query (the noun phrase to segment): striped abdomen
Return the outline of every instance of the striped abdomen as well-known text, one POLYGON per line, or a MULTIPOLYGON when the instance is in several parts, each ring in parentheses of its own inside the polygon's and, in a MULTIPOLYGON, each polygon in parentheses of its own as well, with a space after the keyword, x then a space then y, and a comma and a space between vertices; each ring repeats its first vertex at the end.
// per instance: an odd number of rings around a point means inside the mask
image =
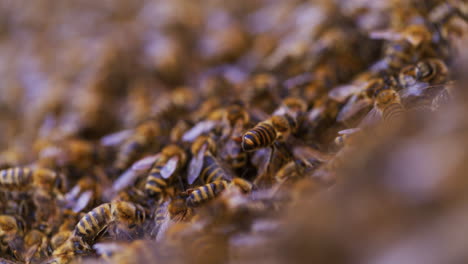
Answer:
POLYGON ((205 202, 213 199, 219 195, 222 191, 228 187, 228 185, 227 181, 222 180, 220 181, 216 181, 196 188, 192 191, 186 201, 187 206, 197 206, 205 202))
POLYGON ((163 164, 159 163, 153 167, 148 176, 146 182, 145 186, 145 190, 148 196, 154 198, 159 199, 162 195, 168 184, 168 179, 164 179, 160 173, 162 168, 163 168, 163 164))
POLYGON ((74 235, 81 237, 85 241, 90 241, 94 240, 97 235, 109 224, 112 219, 111 208, 111 203, 105 203, 95 208, 82 217, 75 227, 74 235))
POLYGON ((25 185, 28 185, 32 183, 32 179, 33 171, 28 168, 17 167, 13 168, 7 169, 0 171, 0 186, 8 188, 17 189, 21 189, 25 187, 25 185))
POLYGON ((399 103, 392 103, 383 109, 382 114, 384 122, 389 123, 402 120, 406 112, 403 106, 399 103))
POLYGON ((216 160, 211 154, 204 155, 203 166, 200 176, 201 178, 204 183, 209 183, 220 180, 224 180, 226 177, 226 173, 216 160))
POLYGON ((270 145, 276 140, 277 134, 273 126, 267 121, 258 124, 253 128, 247 132, 242 136, 242 149, 245 151, 253 151, 270 145))

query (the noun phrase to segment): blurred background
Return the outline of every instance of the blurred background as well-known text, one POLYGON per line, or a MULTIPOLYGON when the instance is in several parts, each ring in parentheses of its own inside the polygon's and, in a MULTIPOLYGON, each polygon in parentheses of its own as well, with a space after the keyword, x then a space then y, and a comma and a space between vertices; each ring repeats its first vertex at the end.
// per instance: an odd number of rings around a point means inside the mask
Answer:
MULTIPOLYGON (((80 138, 95 141, 110 133, 134 127, 150 117, 158 115, 166 109, 168 102, 186 105, 190 112, 199 109, 215 98, 215 106, 223 106, 237 98, 271 115, 279 100, 289 96, 299 96, 307 102, 309 119, 314 121, 305 125, 303 137, 309 145, 341 160, 331 176, 315 172, 311 177, 327 185, 298 181, 288 189, 289 204, 273 214, 251 221, 248 232, 240 232, 229 238, 229 247, 221 243, 206 255, 222 254, 228 247, 230 263, 426 263, 467 263, 468 221, 468 138, 467 69, 468 65, 467 4, 462 1, 438 1, 400 0, 382 1, 360 0, 311 1, 251 0, 225 1, 215 0, 127 1, 121 0, 107 1, 0 0, 0 163, 5 164, 28 164, 38 159, 46 141, 59 142, 66 138, 80 138), (446 64, 448 73, 440 87, 450 85, 451 99, 435 111, 409 111, 405 121, 383 133, 361 135, 340 157, 333 143, 337 131, 358 126, 373 104, 357 117, 345 118, 339 115, 352 92, 341 98, 339 94, 322 104, 319 98, 340 86, 357 83, 359 74, 378 69, 389 55, 388 45, 407 37, 410 44, 419 41, 404 34, 407 25, 435 25, 428 41, 435 51, 429 58, 436 57, 446 64), (275 79, 268 93, 251 95, 257 82, 271 81, 254 79, 260 74, 268 74, 275 79), (323 109, 318 121, 313 117, 316 109, 323 109), (190 91, 178 96, 180 90, 190 91)), ((173 262, 218 263, 219 258, 203 255, 192 259, 173 259, 173 262)), ((206 214, 224 219, 215 226, 237 226, 239 219, 217 216, 207 209, 206 214)), ((410 64, 426 58, 415 54, 410 64)), ((404 106, 410 110, 414 101, 408 100, 404 106)), ((189 243, 192 232, 181 236, 189 243)), ((415 52, 424 49, 419 44, 414 46, 415 52)), ((189 256, 197 256, 197 252, 187 251, 189 256)), ((131 252, 124 256, 134 256, 139 253, 131 252)), ((142 263, 127 259, 127 263, 142 263)))

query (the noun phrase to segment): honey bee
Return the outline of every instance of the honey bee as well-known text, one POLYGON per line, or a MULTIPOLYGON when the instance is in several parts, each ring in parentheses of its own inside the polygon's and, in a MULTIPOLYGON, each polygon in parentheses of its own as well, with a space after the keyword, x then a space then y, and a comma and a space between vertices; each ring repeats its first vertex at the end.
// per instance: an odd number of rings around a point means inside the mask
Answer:
POLYGON ((158 123, 153 120, 149 120, 136 127, 134 133, 123 143, 118 152, 114 166, 117 170, 122 171, 129 167, 132 163, 138 159, 144 151, 146 149, 153 144, 160 131, 158 123))
POLYGON ((179 147, 175 145, 169 145, 164 148, 161 153, 158 159, 153 166, 147 178, 145 186, 145 190, 148 196, 154 198, 159 199, 164 195, 165 191, 169 184, 169 178, 184 166, 187 158, 184 150, 179 147))
POLYGON ((9 215, 0 215, 0 238, 3 245, 7 245, 7 247, 11 252, 14 257, 20 261, 24 259, 23 254, 24 251, 23 238, 22 238, 25 231, 25 224, 23 220, 9 215))
POLYGON ((235 170, 245 168, 248 162, 248 153, 244 152, 238 139, 241 138, 244 128, 248 123, 250 119, 249 114, 243 106, 239 104, 235 104, 227 108, 226 113, 225 119, 228 124, 228 128, 229 132, 226 132, 227 141, 224 145, 220 152, 220 156, 222 160, 226 162, 232 168, 235 170))
POLYGON ((104 203, 95 208, 82 217, 76 225, 72 235, 81 238, 84 242, 89 243, 93 241, 104 232, 105 232, 109 224, 113 220, 112 213, 112 203, 104 203))
POLYGON ((165 221, 167 221, 168 216, 169 214, 168 209, 169 201, 165 201, 167 202, 160 203, 154 212, 152 217, 153 219, 153 226, 149 236, 155 240, 157 236, 161 227, 165 221))
POLYGON ((53 251, 52 257, 44 262, 48 264, 66 264, 71 262, 72 260, 91 252, 92 248, 89 247, 88 244, 83 241, 81 237, 77 236, 72 236, 63 243, 63 244, 53 251))
POLYGON ((265 112, 269 113, 273 111, 276 105, 280 100, 277 95, 278 89, 278 81, 273 75, 265 73, 261 73, 253 76, 250 81, 246 85, 246 89, 244 89, 245 92, 242 96, 243 100, 252 108, 258 108, 265 112))
POLYGON ((399 81, 402 86, 407 89, 402 96, 415 95, 420 95, 421 91, 430 85, 435 85, 445 83, 448 79, 448 68, 442 60, 438 59, 426 59, 417 63, 417 64, 408 66, 402 69, 399 75, 399 81))
POLYGON ((33 187, 39 187, 46 190, 52 190, 56 183, 57 177, 57 173, 51 170, 42 168, 34 168, 34 169, 23 167, 15 167, 0 171, 0 186, 6 189, 17 190, 24 190, 33 187))
POLYGON ((216 144, 214 140, 211 136, 199 136, 193 143, 191 147, 192 159, 189 165, 188 176, 187 180, 189 184, 193 184, 194 181, 199 177, 203 170, 204 171, 203 175, 207 178, 206 176, 212 176, 209 178, 213 178, 213 176, 219 176, 222 172, 217 163, 214 156, 217 150, 216 144), (210 170, 206 169, 210 167, 210 170))
POLYGON ((74 212, 80 212, 91 205, 92 205, 94 200, 101 196, 101 192, 100 185, 96 184, 98 183, 90 177, 85 177, 80 179, 76 185, 64 196, 66 203, 67 208, 69 208, 74 212))
POLYGON ((241 178, 235 178, 231 181, 221 180, 216 180, 212 182, 196 188, 189 191, 189 195, 186 200, 186 204, 191 207, 195 207, 215 198, 223 191, 228 188, 230 188, 234 186, 238 188, 245 193, 250 192, 253 188, 253 184, 241 178))
POLYGON ((123 230, 119 229, 113 230, 117 236, 124 232, 134 228, 144 222, 146 214, 144 209, 139 205, 123 201, 113 201, 115 202, 102 204, 92 210, 82 217, 80 221, 77 223, 73 232, 73 236, 77 236, 87 243, 91 243, 104 234, 109 228, 110 224, 116 224, 120 227, 128 230, 123 230))
POLYGON ((285 140, 290 133, 297 127, 295 121, 288 115, 279 115, 277 116, 273 116, 267 120, 259 123, 253 128, 246 132, 242 137, 242 149, 245 151, 253 151, 273 145, 277 141, 285 140))
POLYGON ((397 71, 406 65, 412 63, 426 55, 430 55, 434 56, 434 51, 431 45, 432 37, 432 33, 426 26, 414 24, 408 26, 400 31, 386 30, 388 31, 377 31, 371 32, 370 37, 374 39, 381 39, 388 40, 387 44, 384 50, 384 58, 372 67, 373 71, 379 72, 382 71, 390 71, 390 73, 397 71))
POLYGON ((25 256, 26 255, 25 259, 27 263, 31 263, 31 261, 35 262, 39 260, 43 259, 49 256, 51 248, 49 246, 49 242, 47 236, 43 232, 33 229, 26 234, 24 238, 24 243, 26 250, 25 256))
POLYGON ((64 230, 58 232, 51 237, 50 244, 51 249, 54 250, 58 248, 68 240, 72 235, 72 231, 70 230, 64 230))
POLYGON ((395 90, 391 89, 385 89, 377 93, 375 100, 375 107, 380 113, 382 117, 384 124, 393 124, 397 123, 403 119, 405 115, 406 111, 401 102, 399 94, 395 90))

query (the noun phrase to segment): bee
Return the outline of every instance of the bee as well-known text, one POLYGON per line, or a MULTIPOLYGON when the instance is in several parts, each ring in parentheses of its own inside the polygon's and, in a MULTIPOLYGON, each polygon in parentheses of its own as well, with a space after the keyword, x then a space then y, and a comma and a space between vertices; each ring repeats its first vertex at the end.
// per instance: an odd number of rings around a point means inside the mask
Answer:
POLYGON ((85 177, 80 179, 74 187, 68 192, 64 196, 66 203, 66 207, 77 213, 92 205, 97 198, 101 196, 101 188, 99 184, 95 180, 90 177, 85 177))
POLYGON ((25 231, 25 223, 22 219, 8 215, 0 215, 0 238, 3 245, 6 245, 16 259, 20 260, 24 260, 23 254, 24 250, 23 239, 23 235, 25 231))
POLYGON ((397 123, 403 119, 405 115, 406 111, 402 104, 401 105, 401 100, 399 94, 395 90, 391 89, 385 89, 377 93, 375 97, 375 107, 380 113, 382 117, 384 124, 393 124, 397 123))
POLYGON ((51 170, 43 168, 34 168, 34 169, 23 167, 15 167, 0 171, 0 186, 6 189, 15 190, 24 190, 33 187, 38 187, 47 190, 52 190, 56 183, 57 177, 57 173, 51 170))
POLYGON ((191 148, 191 152, 193 157, 189 165, 188 176, 187 180, 189 184, 193 184, 193 183, 201 174, 203 169, 203 180, 207 180, 207 176, 211 176, 208 178, 218 178, 218 176, 221 176, 222 170, 213 155, 217 153, 217 148, 216 144, 214 140, 211 136, 199 136, 192 144, 191 148))
POLYGON ((81 237, 77 236, 72 236, 63 243, 63 244, 53 251, 51 258, 44 262, 48 264, 66 264, 71 262, 72 260, 91 252, 92 248, 89 247, 88 244, 83 241, 81 237))
POLYGON ((290 116, 286 115, 279 115, 277 116, 273 116, 267 120, 259 123, 253 128, 243 134, 242 139, 242 149, 245 151, 253 151, 273 145, 277 140, 284 140, 292 131, 296 127, 296 123, 290 116))
POLYGON ((250 81, 246 85, 245 92, 242 96, 243 100, 252 108, 258 108, 265 112, 271 113, 275 108, 275 106, 280 100, 278 96, 279 84, 277 80, 274 75, 265 73, 261 73, 253 76, 250 81))
POLYGON ((58 248, 68 240, 72 235, 72 231, 70 230, 62 230, 64 231, 60 231, 53 235, 50 240, 50 246, 52 250, 54 250, 58 248))
POLYGON ((25 259, 28 264, 32 261, 36 261, 48 257, 51 252, 51 248, 49 246, 49 241, 46 235, 42 232, 38 230, 33 229, 26 234, 24 238, 24 243, 26 250, 26 255, 25 259))
POLYGON ((144 122, 135 128, 135 130, 129 138, 127 138, 118 151, 116 159, 114 166, 118 171, 122 171, 129 167, 133 162, 137 160, 146 149, 155 143, 156 137, 160 134, 160 129, 158 123, 153 120, 149 120, 144 122))
POLYGON ((154 198, 158 199, 162 197, 165 191, 169 184, 169 178, 184 166, 187 158, 184 150, 179 147, 175 145, 169 145, 164 148, 161 152, 161 154, 153 166, 147 178, 145 186, 145 190, 148 196, 154 198))
POLYGON ((226 189, 234 186, 238 188, 243 192, 246 193, 250 192, 253 188, 253 184, 241 178, 235 178, 231 181, 221 180, 217 180, 194 189, 189 191, 189 195, 186 200, 186 204, 191 207, 195 207, 215 198, 223 191, 226 189))
MULTIPOLYGON (((116 224, 120 227, 131 229, 144 222, 146 214, 144 209, 139 205, 133 203, 122 201, 113 201, 115 202, 102 204, 92 210, 82 217, 76 225, 72 236, 77 236, 87 243, 91 243, 104 234, 112 223, 116 224)), ((120 232, 120 230, 114 230, 114 232, 120 232)))
POLYGON ((141 224, 145 221, 146 217, 146 213, 144 208, 138 204, 122 201, 116 201, 112 203, 112 208, 111 212, 112 216, 112 220, 125 227, 131 229, 141 224))
POLYGON ((76 225, 73 232, 73 236, 81 238, 85 243, 89 243, 93 241, 98 237, 102 235, 106 230, 109 224, 113 219, 112 215, 113 209, 111 203, 104 203, 95 208, 82 217, 76 225))
POLYGON ((160 203, 156 209, 153 213, 153 226, 150 233, 150 237, 154 239, 156 239, 157 236, 161 227, 165 221, 167 221, 168 216, 169 214, 168 209, 169 201, 165 201, 165 202, 160 203))
POLYGON ((226 133, 227 141, 220 152, 220 156, 222 160, 226 162, 229 166, 235 170, 237 170, 245 168, 248 162, 248 153, 244 152, 238 139, 240 139, 245 127, 248 123, 250 119, 249 114, 243 106, 239 104, 234 104, 226 109, 226 114, 225 119, 228 124, 229 132, 226 133))
POLYGON ((407 96, 411 94, 420 95, 421 91, 430 84, 432 85, 441 84, 448 80, 448 69, 446 65, 442 60, 438 59, 426 59, 421 61, 416 64, 405 67, 400 71, 399 76, 399 82, 403 88, 406 88, 407 90, 403 96, 407 96))
POLYGON ((432 33, 426 26, 414 24, 408 26, 400 31, 387 30, 385 31, 377 31, 371 32, 370 37, 374 39, 383 39, 388 41, 386 44, 384 51, 384 58, 372 67, 372 70, 378 72, 388 72, 392 73, 399 70, 404 66, 413 62, 427 55, 435 55, 431 45, 432 37, 432 33))

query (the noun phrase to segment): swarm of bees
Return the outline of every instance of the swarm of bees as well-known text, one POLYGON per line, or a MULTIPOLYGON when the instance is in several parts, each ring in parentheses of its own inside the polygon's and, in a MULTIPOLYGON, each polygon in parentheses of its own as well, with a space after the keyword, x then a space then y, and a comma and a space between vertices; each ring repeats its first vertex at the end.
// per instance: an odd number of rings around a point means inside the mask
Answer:
MULTIPOLYGON (((467 64, 468 3, 460 0, 354 1, 211 1, 120 1, 89 4, 81 0, 55 5, 51 0, 41 0, 32 5, 10 2, 0 3, 0 54, 3 58, 0 69, 0 195, 0 263, 275 263, 289 262, 320 263, 396 263, 401 261, 381 248, 394 226, 379 226, 367 233, 363 229, 367 222, 354 212, 338 212, 337 202, 348 202, 341 194, 350 195, 350 207, 370 213, 369 228, 376 224, 380 189, 383 206, 406 212, 412 205, 393 204, 388 190, 381 186, 388 174, 408 175, 395 162, 420 152, 389 146, 400 137, 416 138, 415 133, 427 134, 421 143, 445 131, 466 144, 453 120, 445 128, 439 116, 464 97, 463 86, 466 76, 456 68, 467 64), (357 229, 348 233, 371 234, 360 250, 353 248, 339 224, 347 215, 357 229), (369 160, 388 165, 388 171, 380 174, 367 165, 369 160), (401 156, 381 154, 380 145, 395 149, 401 156), (424 124, 432 132, 419 132, 415 124, 424 124), (371 241, 377 241, 373 246, 382 252, 362 252, 372 245, 371 241), (373 179, 359 174, 382 175, 373 179)), ((420 187, 407 184, 425 200, 449 199, 442 188, 455 188, 450 180, 445 187, 435 187, 431 199, 427 189, 436 175, 420 187)), ((444 163, 433 167, 440 175, 451 166, 444 163)), ((441 146, 423 143, 430 152, 441 146)), ((416 175, 422 171, 401 162, 416 175)), ((455 146, 452 141, 443 142, 448 146, 455 146)), ((439 255, 448 264, 450 258, 439 255)))

